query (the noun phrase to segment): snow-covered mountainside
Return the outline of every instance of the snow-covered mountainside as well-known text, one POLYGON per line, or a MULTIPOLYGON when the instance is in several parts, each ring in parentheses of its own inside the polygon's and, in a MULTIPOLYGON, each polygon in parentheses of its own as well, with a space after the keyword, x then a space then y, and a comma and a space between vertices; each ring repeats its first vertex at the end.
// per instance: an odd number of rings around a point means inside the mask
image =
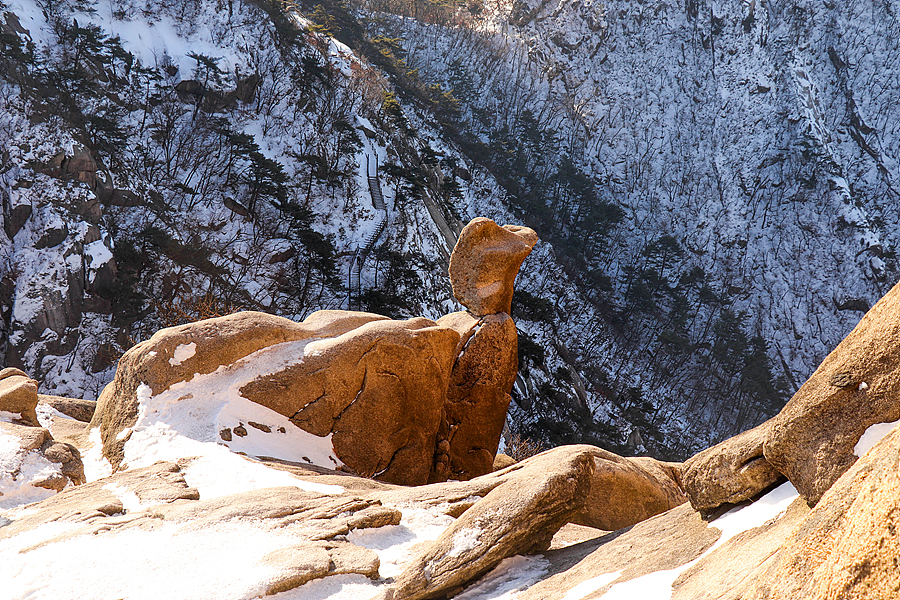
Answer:
POLYGON ((586 441, 622 452, 682 457, 770 416, 895 279, 897 144, 900 127, 896 26, 892 4, 625 2, 372 3, 229 1, 171 2, 3 0, 0 45, 0 192, 4 233, 0 233, 0 363, 22 366, 51 393, 93 398, 112 376, 117 356, 161 326, 247 307, 298 319, 319 308, 356 308, 398 316, 438 316, 457 309, 447 282, 446 260, 460 225, 476 215, 533 227, 544 240, 522 267, 513 311, 520 331, 520 373, 509 423, 514 432, 541 442, 586 441))
POLYGON ((436 265, 448 251, 424 204, 398 199, 391 188, 395 175, 383 175, 398 163, 395 127, 381 114, 383 76, 361 63, 346 46, 308 29, 302 17, 262 3, 105 3, 43 3, 24 0, 5 4, 3 92, 0 96, 4 232, 2 266, 5 363, 22 365, 44 381, 48 393, 93 397, 110 377, 116 356, 163 325, 241 308, 256 308, 299 319, 318 308, 347 308, 349 283, 354 308, 380 275, 385 292, 370 301, 384 312, 438 316, 452 302, 446 278, 436 265), (391 250, 369 255, 360 270, 358 250, 371 250, 378 241, 391 250))
POLYGON ((422 78, 452 88, 460 103, 460 115, 449 128, 461 139, 466 154, 497 177, 513 210, 554 243, 560 261, 599 315, 581 305, 560 307, 556 295, 530 280, 525 290, 550 299, 567 313, 558 330, 586 384, 592 408, 613 392, 612 412, 627 415, 632 404, 662 430, 687 414, 693 436, 721 437, 724 428, 742 428, 760 419, 796 387, 896 279, 898 105, 896 8, 895 4, 788 2, 582 2, 518 0, 514 2, 470 3, 454 11, 434 9, 418 15, 399 3, 371 3, 381 16, 371 28, 403 40, 407 63, 422 78), (623 399, 623 384, 641 392, 638 403, 623 399), (622 210, 617 221, 601 209, 605 202, 622 210))

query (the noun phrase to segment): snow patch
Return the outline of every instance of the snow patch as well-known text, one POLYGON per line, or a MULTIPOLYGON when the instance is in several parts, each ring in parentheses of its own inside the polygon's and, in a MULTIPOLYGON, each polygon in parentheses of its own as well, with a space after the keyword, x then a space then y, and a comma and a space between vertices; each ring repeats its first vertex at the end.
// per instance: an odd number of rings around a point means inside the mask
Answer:
POLYGON ((125 512, 139 511, 154 504, 141 505, 143 504, 135 492, 130 490, 125 487, 115 483, 108 483, 101 488, 111 492, 121 501, 125 512))
POLYGON ((168 361, 171 366, 179 366, 186 360, 194 356, 196 352, 196 342, 190 342, 192 343, 178 345, 173 353, 173 356, 168 361))
POLYGON ((84 245, 84 254, 86 262, 86 266, 88 271, 88 282, 93 283, 96 277, 98 270, 113 259, 113 254, 101 239, 84 245))
POLYGON ((542 556, 516 556, 504 559, 492 570, 475 584, 466 589, 462 594, 455 596, 453 600, 514 600, 518 592, 525 590, 545 577, 549 570, 550 564, 548 560, 542 556))
POLYGON ((10 412, 11 411, 0 410, 0 421, 11 423, 15 420, 20 419, 21 417, 20 413, 10 412))
POLYGON ((382 527, 375 529, 355 529, 347 535, 347 540, 356 545, 376 551, 381 561, 379 572, 382 578, 395 577, 401 574, 410 557, 412 547, 423 542, 435 540, 454 522, 453 518, 440 512, 439 507, 427 509, 404 506, 394 507, 401 510, 402 517, 399 525, 382 527))
POLYGON ((853 453, 858 457, 862 457, 865 454, 898 425, 900 425, 900 420, 892 422, 874 424, 867 428, 854 447, 853 453))
POLYGON ((481 529, 469 528, 465 528, 455 533, 447 556, 454 557, 466 552, 475 549, 478 545, 480 537, 482 533, 481 529))
POLYGON ((563 600, 580 600, 602 588, 618 578, 621 574, 621 570, 613 573, 608 573, 591 578, 578 584, 569 590, 563 600))
POLYGON ((300 429, 284 416, 240 396, 240 389, 255 378, 266 376, 303 359, 306 347, 314 340, 303 340, 278 344, 258 351, 230 365, 222 365, 212 373, 195 375, 190 381, 178 382, 156 396, 144 382, 138 387, 139 417, 125 446, 125 462, 129 468, 148 466, 160 460, 172 461, 188 457, 198 457, 184 469, 188 485, 198 488, 203 499, 267 487, 290 486, 325 494, 342 494, 343 487, 305 481, 293 475, 238 456, 233 452, 242 452, 251 457, 269 457, 333 468, 341 463, 334 454, 330 437, 318 437, 300 429), (241 426, 242 436, 234 431, 241 426))
POLYGON ((26 534, 0 541, 0 581, 4 582, 3 597, 55 600, 61 598, 131 599, 186 598, 193 600, 239 600, 264 596, 267 584, 282 573, 278 567, 266 564, 262 560, 268 553, 296 544, 302 525, 292 525, 272 530, 253 519, 234 519, 198 529, 189 524, 163 523, 154 530, 130 529, 113 529, 90 535, 82 535, 31 549, 25 550, 80 525, 50 523, 26 534), (110 569, 110 560, 114 560, 116 567, 110 569))
POLYGON ((751 504, 732 509, 710 523, 709 527, 716 527, 722 531, 720 538, 700 556, 687 564, 668 570, 658 571, 615 585, 602 596, 602 600, 632 600, 637 597, 646 600, 667 600, 671 598, 673 584, 680 574, 694 565, 738 534, 761 526, 780 517, 799 494, 790 482, 785 482, 751 504))
POLYGON ((37 487, 33 484, 43 481, 55 475, 61 475, 60 465, 50 462, 37 451, 22 451, 18 438, 0 429, 0 510, 11 509, 31 503, 43 500, 55 494, 54 490, 37 487))
POLYGON ((294 589, 271 596, 266 597, 270 600, 369 600, 377 597, 378 584, 362 575, 340 575, 314 580, 294 589))
POLYGON ((799 495, 797 491, 790 482, 785 482, 772 490, 753 503, 732 509, 711 522, 710 526, 721 530, 722 534, 716 542, 705 554, 712 552, 740 533, 759 527, 771 520, 777 520, 786 511, 788 507, 799 495))

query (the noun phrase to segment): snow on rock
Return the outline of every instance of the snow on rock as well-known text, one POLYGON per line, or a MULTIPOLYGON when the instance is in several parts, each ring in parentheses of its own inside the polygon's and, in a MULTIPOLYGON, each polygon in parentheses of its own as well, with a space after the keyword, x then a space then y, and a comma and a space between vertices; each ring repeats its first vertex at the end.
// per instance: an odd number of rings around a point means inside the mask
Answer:
POLYGON ((84 466, 85 479, 89 482, 98 480, 112 475, 112 467, 102 452, 102 443, 99 427, 94 427, 87 435, 89 447, 81 449, 82 462, 84 466))
MULTIPOLYGON (((220 444, 234 451, 257 457, 263 456, 333 468, 340 464, 333 451, 330 438, 312 435, 295 426, 288 418, 241 396, 240 389, 251 381, 301 359, 308 346, 316 347, 315 340, 303 340, 296 342, 287 342, 262 349, 230 365, 222 365, 212 373, 195 375, 190 381, 178 382, 154 397, 149 386, 142 384, 138 387, 139 415, 125 447, 125 460, 129 467, 151 464, 157 460, 172 460, 180 457, 205 455, 212 450, 199 451, 203 443, 220 444)), ((177 347, 174 358, 184 360, 193 355, 196 345, 192 343, 177 347)))
POLYGON ((121 529, 59 540, 36 548, 29 548, 74 528, 74 523, 50 523, 29 534, 0 540, 0 579, 3 583, 2 598, 40 600, 113 600, 119 598, 146 600, 164 597, 191 600, 241 600, 259 597, 266 592, 267 583, 281 573, 281 568, 261 561, 269 553, 296 543, 300 525, 289 525, 276 529, 263 528, 251 520, 234 519, 199 529, 188 523, 163 522, 153 529, 121 529))
POLYGON ((678 577, 682 573, 740 533, 763 525, 771 520, 778 519, 799 495, 790 482, 785 482, 751 504, 734 508, 709 523, 709 527, 720 529, 722 533, 718 540, 700 556, 690 562, 673 569, 658 571, 615 585, 602 596, 602 600, 632 600, 637 597, 646 600, 670 600, 672 593, 672 585, 678 577))
POLYGON ((479 529, 471 528, 463 528, 456 533, 452 539, 451 546, 448 552, 448 556, 457 556, 463 553, 471 550, 477 547, 482 533, 479 529))
POLYGON ((722 535, 706 553, 710 553, 740 533, 761 526, 770 520, 779 518, 799 495, 797 491, 790 482, 785 482, 764 495, 751 504, 732 509, 711 522, 708 526, 717 528, 722 531, 722 535))
MULTIPOLYGON (((900 425, 900 420, 892 422, 875 424, 868 427, 854 447, 853 452, 857 457, 861 457, 865 454, 897 426, 900 425)), ((865 385, 863 382, 860 386, 865 385)))
POLYGON ((60 465, 49 461, 39 451, 25 451, 21 448, 19 438, 0 429, 0 509, 5 510, 42 500, 56 494, 55 490, 34 485, 55 476, 62 477, 60 465))
POLYGON ((188 344, 181 344, 176 347, 171 358, 168 361, 170 365, 175 366, 181 365, 186 360, 194 356, 196 352, 196 345, 195 341, 188 344))
POLYGON ((88 271, 88 282, 93 283, 100 268, 113 260, 113 255, 102 239, 84 245, 84 254, 86 261, 86 267, 88 271))
POLYGON ((354 530, 347 536, 349 541, 359 546, 374 550, 381 560, 380 573, 382 577, 395 577, 401 574, 413 547, 421 543, 437 539, 443 531, 453 523, 454 519, 441 512, 440 507, 425 509, 410 505, 395 506, 402 511, 402 518, 400 524, 373 529, 354 530))
MULTIPOLYGON (((516 593, 527 588, 544 577, 549 569, 549 561, 542 556, 524 556, 518 555, 504 560, 475 584, 468 588, 461 594, 454 596, 454 600, 515 600, 516 593)), ((576 600, 568 598, 564 600, 576 600)))
MULTIPOLYGON (((335 469, 341 462, 334 455, 330 437, 319 437, 299 429, 286 417, 242 397, 239 391, 246 383, 301 357, 310 340, 279 344, 256 352, 228 366, 221 366, 210 374, 197 374, 189 381, 178 382, 154 397, 149 386, 142 384, 138 387, 139 417, 134 426, 121 432, 122 439, 126 439, 125 462, 128 468, 147 466, 161 460, 193 459, 185 470, 187 481, 199 490, 204 499, 250 490, 289 485, 325 494, 339 494, 345 491, 341 487, 304 481, 286 472, 271 469, 234 454, 239 453, 252 457, 270 457, 335 469)), ((93 472, 103 473, 109 464, 93 455, 101 447, 98 442, 85 454, 93 472)), ((178 346, 174 357, 184 360, 194 353, 195 343, 178 346)), ((91 432, 92 439, 99 436, 96 429, 91 432)))

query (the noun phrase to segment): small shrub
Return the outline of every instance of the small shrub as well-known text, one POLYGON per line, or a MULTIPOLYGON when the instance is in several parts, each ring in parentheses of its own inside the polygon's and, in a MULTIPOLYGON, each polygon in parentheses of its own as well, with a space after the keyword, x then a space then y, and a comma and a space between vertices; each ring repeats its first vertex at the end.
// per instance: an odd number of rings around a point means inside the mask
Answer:
POLYGON ((506 454, 518 462, 547 450, 541 442, 537 442, 525 437, 522 437, 518 434, 514 434, 506 447, 506 454))
POLYGON ((172 300, 162 301, 152 301, 151 304, 162 327, 172 327, 206 319, 224 316, 243 310, 243 307, 235 305, 218 297, 210 291, 200 297, 195 297, 180 295, 172 300))

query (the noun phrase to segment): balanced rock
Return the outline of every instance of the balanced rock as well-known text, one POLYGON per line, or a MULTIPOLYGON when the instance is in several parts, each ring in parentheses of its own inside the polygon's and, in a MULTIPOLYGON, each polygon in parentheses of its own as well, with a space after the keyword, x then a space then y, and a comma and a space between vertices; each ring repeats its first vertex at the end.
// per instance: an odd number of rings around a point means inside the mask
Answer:
POLYGON ((608 531, 614 531, 630 526, 685 503, 687 499, 679 486, 681 464, 661 462, 648 457, 626 458, 592 446, 585 446, 594 457, 595 467, 583 508, 571 519, 574 523, 608 531))
POLYGON ((477 318, 465 311, 443 316, 437 323, 455 330, 460 335, 438 436, 438 447, 431 482, 449 479, 467 480, 491 472, 511 399, 510 393, 518 368, 516 327, 512 319, 504 313, 477 318))
POLYGON ((772 420, 732 437, 693 456, 684 463, 682 474, 682 486, 695 510, 707 512, 726 504, 734 504, 751 498, 784 478, 763 456, 763 445, 771 428, 772 420))
POLYGON ((28 377, 20 370, 7 368, 3 372, 4 376, 0 380, 0 411, 18 414, 18 421, 28 425, 37 426, 38 422, 35 410, 38 402, 38 383, 28 377))
POLYGON ((530 228, 510 225, 500 227, 490 219, 479 217, 469 222, 462 231, 450 259, 449 272, 454 296, 477 317, 498 313, 510 313, 514 280, 522 263, 538 240, 536 233, 530 228))
POLYGON ((772 421, 763 449, 766 460, 789 479, 804 498, 811 504, 815 504, 826 490, 856 461, 854 447, 869 425, 900 420, 900 336, 900 284, 897 284, 871 309, 849 335, 835 348, 772 421))

